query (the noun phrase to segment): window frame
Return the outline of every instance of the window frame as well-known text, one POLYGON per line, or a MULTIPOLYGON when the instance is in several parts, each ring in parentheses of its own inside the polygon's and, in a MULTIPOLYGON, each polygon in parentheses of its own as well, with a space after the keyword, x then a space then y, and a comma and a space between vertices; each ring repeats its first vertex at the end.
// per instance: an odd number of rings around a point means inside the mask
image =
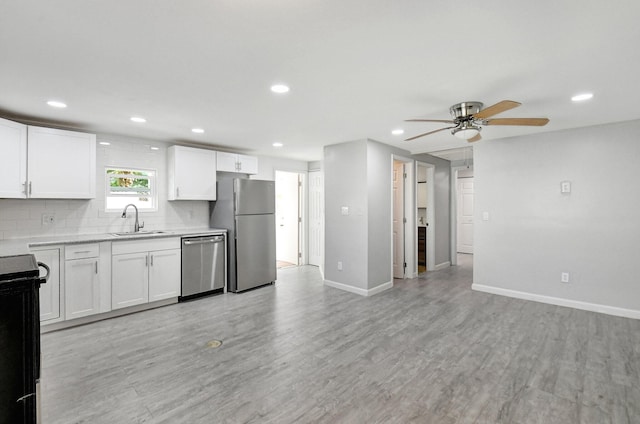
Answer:
MULTIPOLYGON (((124 206, 129 203, 135 204, 140 211, 150 212, 154 212, 158 211, 158 205, 159 201, 157 184, 158 184, 157 169, 122 166, 104 166, 104 173, 105 181, 104 208, 105 212, 121 212, 124 206), (111 170, 115 170, 131 172, 137 172, 148 173, 148 175, 137 176, 148 180, 149 184, 149 192, 148 197, 151 198, 152 206, 148 207, 143 204, 139 204, 136 200, 142 196, 138 193, 123 194, 118 196, 111 195, 112 191, 110 183, 114 174, 108 172, 111 170), (120 199, 130 198, 131 200, 123 205, 116 207, 109 207, 109 198, 120 199)), ((129 174, 115 174, 118 175, 131 175, 129 174)))

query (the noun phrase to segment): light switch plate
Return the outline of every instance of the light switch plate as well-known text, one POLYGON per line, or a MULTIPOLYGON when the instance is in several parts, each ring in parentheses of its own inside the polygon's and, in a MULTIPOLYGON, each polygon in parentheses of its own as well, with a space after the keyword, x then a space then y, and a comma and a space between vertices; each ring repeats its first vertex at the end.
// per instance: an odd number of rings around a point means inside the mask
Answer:
POLYGON ((345 206, 341 207, 341 215, 345 215, 343 216, 349 215, 349 207, 345 206))
POLYGON ((569 181, 562 181, 561 184, 561 193, 570 193, 571 191, 571 182, 569 181))

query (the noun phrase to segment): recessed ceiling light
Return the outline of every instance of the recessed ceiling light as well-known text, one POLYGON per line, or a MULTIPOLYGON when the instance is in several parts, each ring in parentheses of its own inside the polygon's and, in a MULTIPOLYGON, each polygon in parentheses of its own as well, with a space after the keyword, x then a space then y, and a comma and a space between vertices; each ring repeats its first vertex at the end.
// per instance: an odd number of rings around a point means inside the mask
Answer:
POLYGON ((131 120, 132 121, 138 123, 145 123, 146 121, 146 119, 141 117, 135 116, 130 118, 131 120))
POLYGON ((404 131, 403 129, 394 129, 393 131, 392 129, 392 134, 395 135, 401 135, 405 132, 404 131))
POLYGON ((276 84, 271 86, 271 91, 275 93, 280 94, 286 93, 290 91, 290 88, 287 86, 283 84, 276 84))
POLYGON ((275 142, 271 145, 274 147, 283 147, 283 143, 279 142, 275 142))
POLYGON ((590 99, 594 96, 593 95, 592 93, 583 93, 574 96, 570 99, 574 102, 576 102, 585 101, 590 99))
POLYGON ((102 141, 98 143, 101 145, 107 146, 111 144, 110 142, 109 142, 102 141))
POLYGON ((65 108, 68 106, 64 103, 59 101, 51 100, 46 102, 48 103, 47 104, 52 107, 61 108, 65 108))
POLYGON ((151 146, 150 149, 155 151, 159 150, 159 147, 153 146, 151 146))
POLYGON ((200 128, 192 128, 191 132, 192 131, 194 133, 201 134, 205 132, 204 129, 200 128))

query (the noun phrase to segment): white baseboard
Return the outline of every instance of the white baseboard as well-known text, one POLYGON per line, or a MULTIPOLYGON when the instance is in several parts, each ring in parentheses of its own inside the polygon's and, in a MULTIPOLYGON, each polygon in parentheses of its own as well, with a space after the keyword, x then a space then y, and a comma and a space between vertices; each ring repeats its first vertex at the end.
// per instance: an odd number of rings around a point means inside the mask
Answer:
POLYGON ((349 292, 357 294, 363 296, 371 296, 386 290, 393 287, 393 280, 382 284, 371 289, 364 289, 356 287, 341 283, 336 282, 329 280, 324 280, 324 284, 328 286, 349 292))
POLYGON ((451 262, 449 261, 447 261, 436 265, 434 269, 434 271, 438 271, 449 267, 451 266, 451 262))
POLYGON ((515 298, 566 307, 600 313, 627 318, 640 319, 640 311, 599 304, 585 302, 530 293, 473 283, 472 289, 478 291, 499 295, 515 298))

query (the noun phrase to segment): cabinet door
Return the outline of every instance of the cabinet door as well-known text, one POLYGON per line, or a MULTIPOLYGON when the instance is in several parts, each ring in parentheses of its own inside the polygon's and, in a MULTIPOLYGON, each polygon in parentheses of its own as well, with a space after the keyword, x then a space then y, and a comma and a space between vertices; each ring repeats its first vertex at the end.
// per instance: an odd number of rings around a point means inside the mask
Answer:
POLYGON ((26 198, 26 194, 25 183, 27 179, 27 127, 28 126, 0 118, 0 198, 26 198))
POLYGON ((181 291, 181 249, 175 249, 173 250, 155 251, 149 252, 149 301, 155 301, 179 296, 181 291))
POLYGON ((233 153, 221 152, 217 152, 216 156, 217 156, 216 162, 218 171, 229 172, 237 172, 237 154, 233 153))
POLYGON ((117 309, 141 304, 148 303, 148 254, 145 252, 117 255, 112 256, 112 309, 117 309))
MULTIPOLYGON (((50 267, 49 277, 46 283, 41 285, 39 291, 40 317, 41 322, 60 318, 60 249, 47 249, 47 250, 32 251, 38 261, 44 263, 50 267)), ((41 269, 40 277, 44 276, 46 271, 41 269)))
POLYGON ((248 174, 258 174, 258 158, 254 156, 242 155, 238 154, 238 168, 237 172, 248 174))
POLYGON ((168 198, 170 200, 216 200, 216 152, 211 150, 191 148, 179 146, 173 146, 169 148, 168 160, 169 178, 170 179, 168 198))
POLYGON ((98 258, 89 258, 85 259, 81 259, 65 261, 65 318, 68 320, 98 313, 100 300, 100 291, 98 275, 98 258))
POLYGON ((91 134, 29 126, 28 131, 28 147, 27 152, 28 162, 29 198, 79 198, 84 199, 95 198, 96 164, 96 154, 95 135, 91 134))

